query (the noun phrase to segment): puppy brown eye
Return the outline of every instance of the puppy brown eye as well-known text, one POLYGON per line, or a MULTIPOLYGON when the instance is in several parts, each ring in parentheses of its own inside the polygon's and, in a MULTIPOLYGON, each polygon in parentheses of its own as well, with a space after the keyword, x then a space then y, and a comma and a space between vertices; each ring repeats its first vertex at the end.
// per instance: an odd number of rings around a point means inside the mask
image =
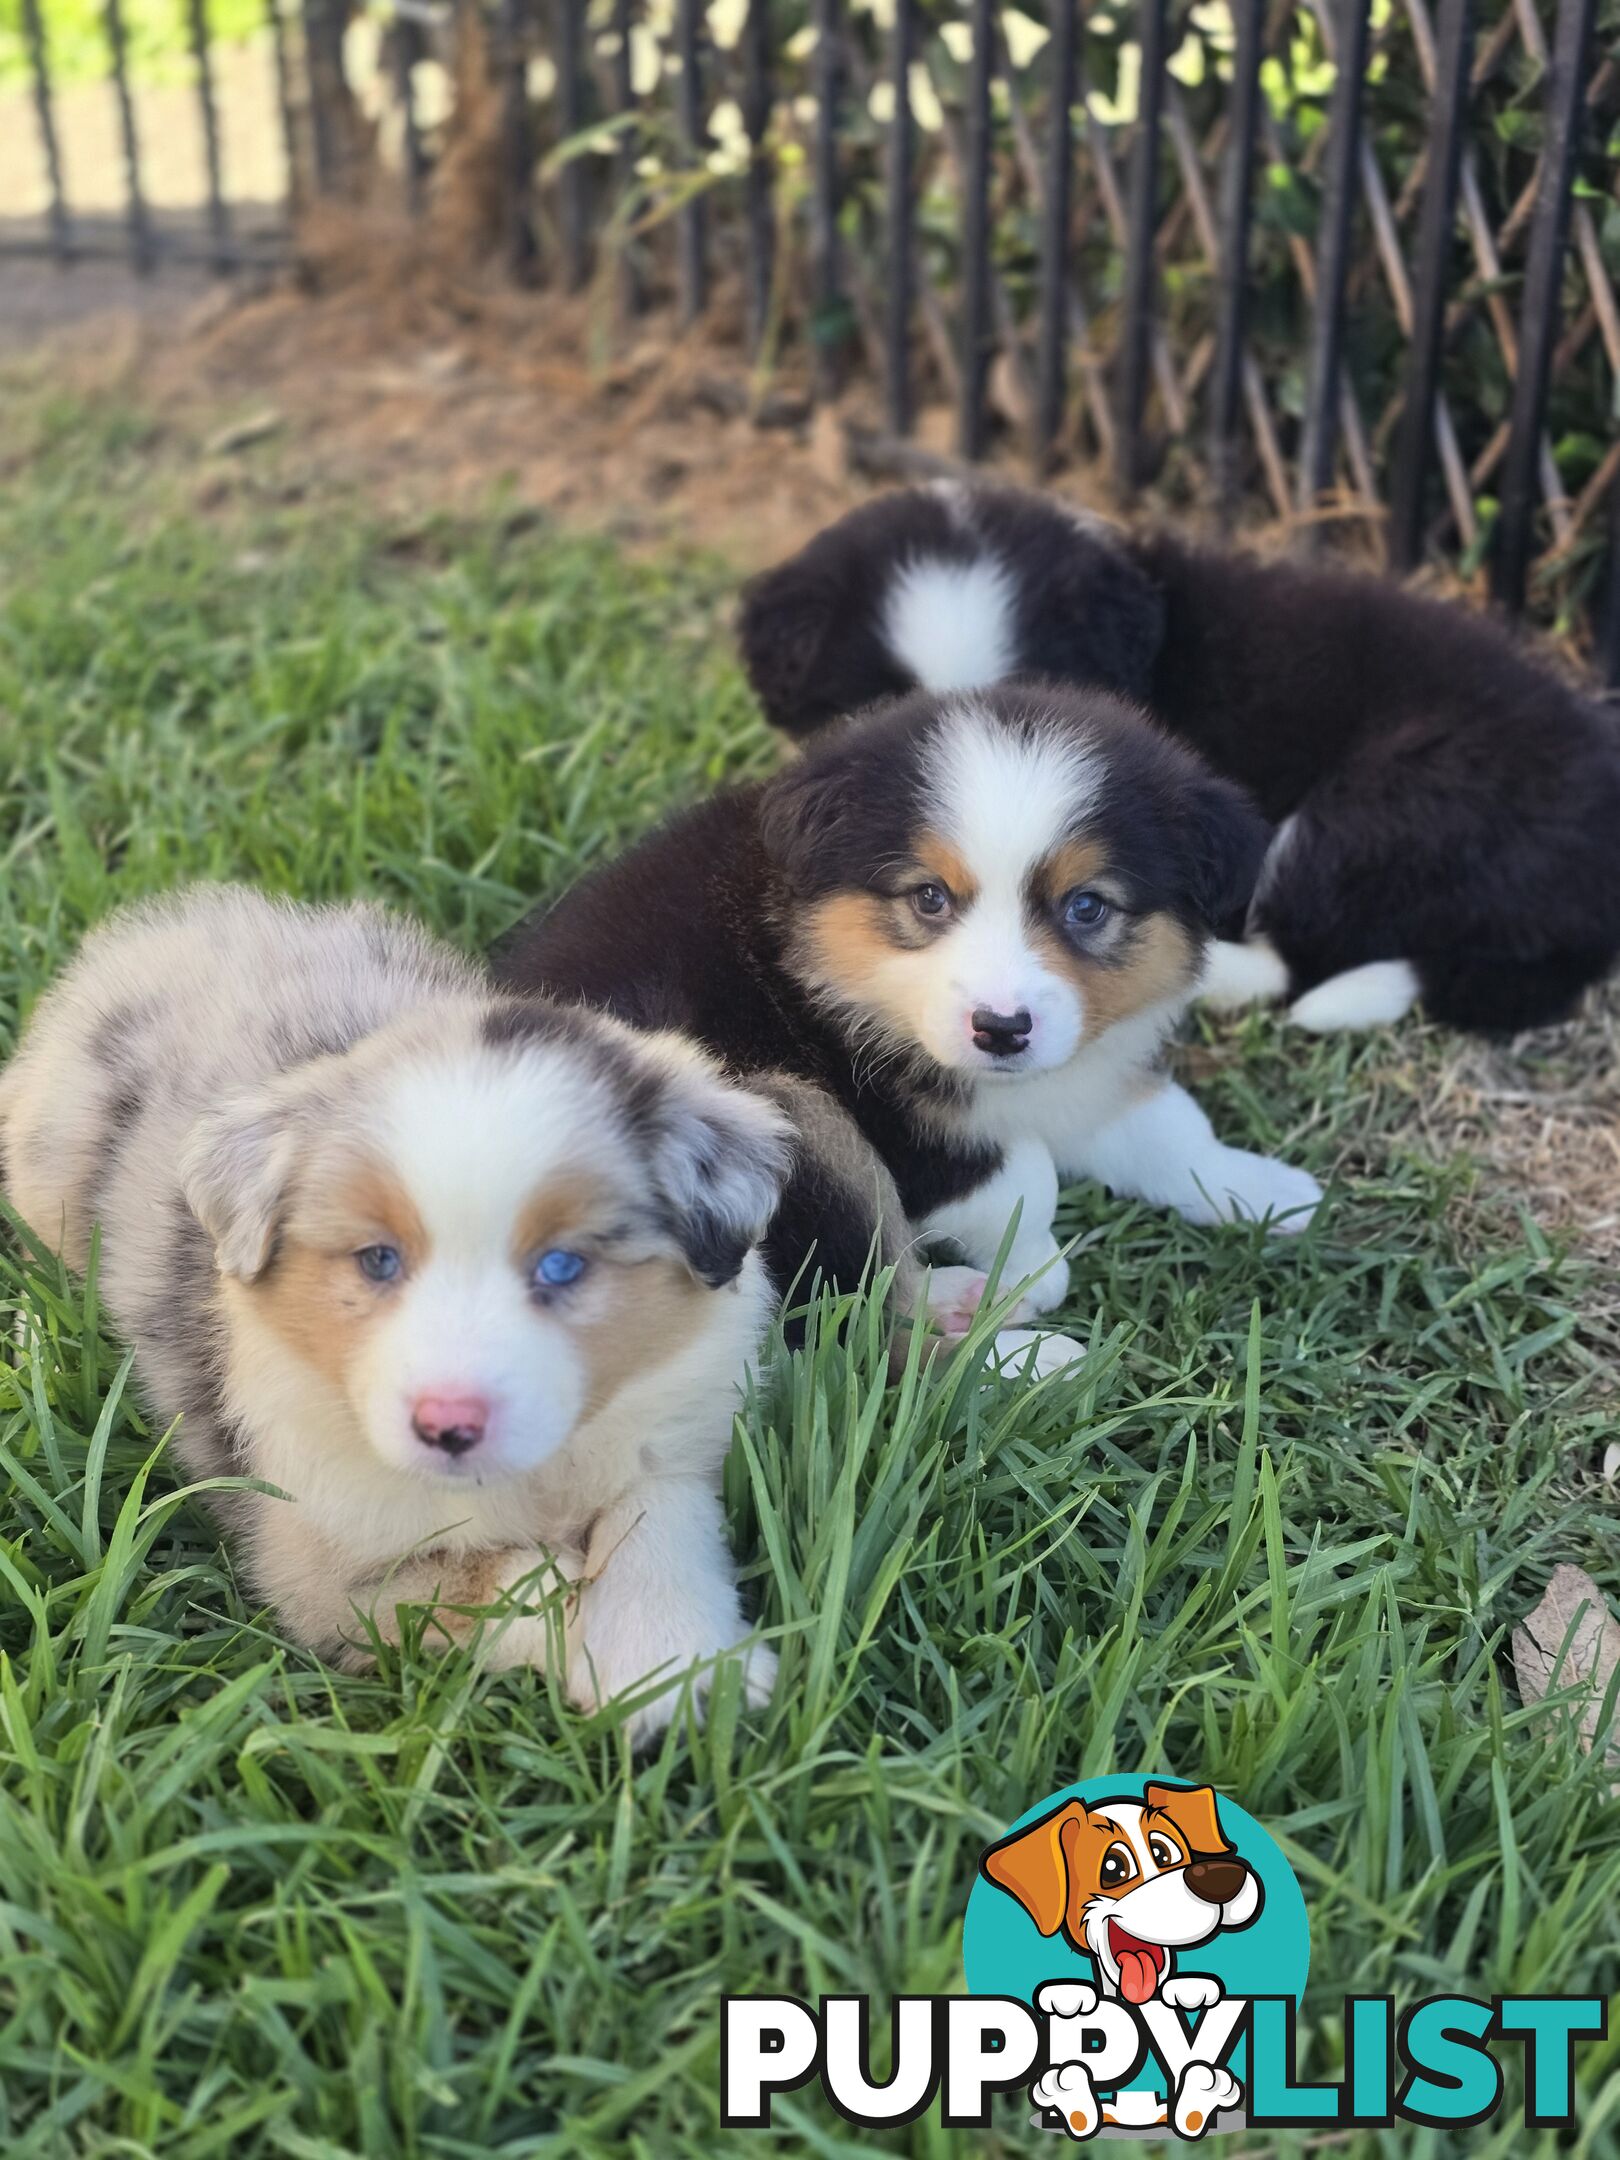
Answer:
POLYGON ((1161 1868, 1173 1868, 1179 1864, 1181 1856, 1178 1851, 1162 1838, 1155 1837, 1149 1840, 1149 1849, 1155 1864, 1161 1868))
POLYGON ((1103 1857, 1099 1872, 1100 1883, 1105 1887, 1116 1887, 1131 1877, 1135 1872, 1134 1862, 1124 1848, 1116 1844, 1110 1847, 1103 1857))
POLYGON ((950 910, 951 897, 947 889, 939 883, 930 881, 917 886, 911 895, 914 906, 919 914, 929 918, 940 918, 950 910))

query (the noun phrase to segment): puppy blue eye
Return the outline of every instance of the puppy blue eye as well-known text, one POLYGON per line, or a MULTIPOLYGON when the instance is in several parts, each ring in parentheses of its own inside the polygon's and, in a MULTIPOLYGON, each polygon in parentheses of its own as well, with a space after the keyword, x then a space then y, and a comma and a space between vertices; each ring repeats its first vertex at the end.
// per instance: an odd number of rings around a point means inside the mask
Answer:
POLYGON ((394 1281, 402 1271, 402 1257, 396 1248, 385 1244, 377 1244, 360 1249, 354 1256, 360 1271, 369 1281, 380 1284, 394 1281))
POLYGON ((562 1248, 552 1248, 542 1253, 536 1261, 532 1271, 532 1279, 536 1287, 555 1288, 565 1287, 577 1281, 585 1271, 587 1264, 584 1255, 562 1248))
POLYGON ((941 917, 950 907, 950 894, 944 886, 936 882, 925 882, 914 889, 912 896, 913 904, 919 913, 928 917, 941 917))
POLYGON ((1069 893, 1063 904, 1063 920, 1067 926, 1090 928, 1102 923, 1109 911, 1109 905, 1100 894, 1088 889, 1069 893))

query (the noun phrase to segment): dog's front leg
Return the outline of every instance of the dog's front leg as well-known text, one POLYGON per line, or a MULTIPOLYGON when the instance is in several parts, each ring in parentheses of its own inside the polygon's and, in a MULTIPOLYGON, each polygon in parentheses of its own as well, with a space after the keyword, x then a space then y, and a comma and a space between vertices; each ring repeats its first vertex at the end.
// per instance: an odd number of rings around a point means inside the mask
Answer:
POLYGON ((370 1631, 389 1644, 401 1640, 400 1606, 431 1608, 423 1639, 428 1648, 463 1644, 480 1631, 484 1660, 494 1669, 547 1664, 570 1611, 566 1596, 583 1563, 580 1550, 564 1545, 552 1553, 531 1542, 483 1549, 427 1548, 384 1563, 368 1565, 310 1521, 310 1510, 300 1502, 245 1495, 243 1526, 254 1584, 271 1600, 289 1634, 349 1670, 363 1669, 372 1662, 370 1631))
POLYGON ((1277 1234, 1294 1234, 1305 1228, 1321 1198, 1321 1188, 1310 1174, 1270 1158, 1220 1144, 1207 1117, 1184 1088, 1165 1081, 1110 1122, 1078 1142, 1063 1169, 1098 1180, 1115 1192, 1172 1208, 1191 1222, 1203 1224, 1264 1219, 1277 1234))
MULTIPOLYGON (((656 1696, 633 1711, 627 1721, 634 1740, 645 1741, 664 1729, 676 1707, 678 1683, 694 1665, 713 1660, 747 1639, 718 1496, 704 1480, 668 1476, 646 1480, 603 1511, 590 1530, 576 1632, 571 1633, 568 1679, 571 1696, 588 1709, 659 1674, 665 1684, 656 1696)), ((758 1705, 769 1695, 777 1663, 772 1651, 757 1643, 746 1652, 744 1671, 748 1699, 758 1705)), ((693 1681, 698 1694, 706 1692, 713 1676, 703 1671, 693 1681)))
POLYGON ((986 1272, 993 1266, 1016 1213, 1017 1222, 999 1281, 1002 1292, 1021 1291, 1016 1308, 1008 1317, 1011 1322, 1044 1314, 1062 1303, 1069 1287, 1069 1268, 1052 1231, 1058 1196, 1058 1175, 1050 1150, 1040 1141, 1024 1139, 1009 1144, 997 1171, 972 1192, 933 1211, 921 1226, 925 1241, 950 1243, 963 1254, 967 1268, 936 1270, 940 1298, 930 1295, 930 1313, 947 1332, 962 1332, 971 1319, 986 1272))

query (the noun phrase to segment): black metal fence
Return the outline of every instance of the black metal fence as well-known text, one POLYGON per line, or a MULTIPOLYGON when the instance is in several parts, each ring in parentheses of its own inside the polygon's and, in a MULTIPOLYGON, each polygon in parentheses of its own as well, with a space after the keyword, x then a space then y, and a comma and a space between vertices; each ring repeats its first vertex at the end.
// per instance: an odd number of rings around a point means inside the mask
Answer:
MULTIPOLYGON (((1497 601, 1588 626, 1607 681, 1620 678, 1620 0, 1054 0, 1038 13, 966 0, 401 0, 382 22, 335 0, 269 1, 265 32, 289 179, 285 221, 243 237, 224 192, 206 0, 172 0, 184 11, 206 153, 202 235, 185 249, 223 268, 273 252, 312 196, 385 194, 423 220, 472 153, 498 206, 489 244, 516 277, 595 294, 612 323, 662 304, 739 342, 762 377, 800 369, 824 399, 861 374, 880 384, 888 429, 906 438, 925 407, 950 408, 955 452, 973 460, 1012 440, 1040 471, 1075 457, 1106 465, 1118 496, 1200 503, 1225 521, 1261 505, 1310 539, 1333 523, 1374 530, 1397 569, 1435 556, 1485 566, 1497 601)), ((43 232, 0 240, 68 258, 114 241, 75 220, 57 154, 46 0, 20 0, 50 205, 43 232)), ((120 116, 127 186, 121 247, 145 271, 167 252, 144 203, 138 107, 118 0, 104 0, 109 73, 120 116)))

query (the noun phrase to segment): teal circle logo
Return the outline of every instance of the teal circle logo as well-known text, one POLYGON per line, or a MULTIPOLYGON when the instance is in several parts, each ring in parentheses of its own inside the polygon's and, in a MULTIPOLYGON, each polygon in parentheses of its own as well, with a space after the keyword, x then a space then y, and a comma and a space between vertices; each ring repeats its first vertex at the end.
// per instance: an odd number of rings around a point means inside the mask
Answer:
MULTIPOLYGON (((1043 2013, 1091 1997, 1139 2011, 1160 2004, 1191 2015, 1216 1997, 1303 1996, 1309 1965, 1309 1922, 1298 1882, 1276 1842, 1244 1807, 1210 1787, 1166 1776, 1096 1777, 1067 1786, 1026 1811, 982 1856, 964 1920, 964 1968, 969 1993, 1016 1998, 1043 2013)), ((1120 2088, 1127 2094, 1150 2096, 1155 2075, 1148 2067, 1120 2088)), ((1241 2042, 1228 2067, 1240 2083, 1246 2079, 1246 2044, 1241 2042)))

